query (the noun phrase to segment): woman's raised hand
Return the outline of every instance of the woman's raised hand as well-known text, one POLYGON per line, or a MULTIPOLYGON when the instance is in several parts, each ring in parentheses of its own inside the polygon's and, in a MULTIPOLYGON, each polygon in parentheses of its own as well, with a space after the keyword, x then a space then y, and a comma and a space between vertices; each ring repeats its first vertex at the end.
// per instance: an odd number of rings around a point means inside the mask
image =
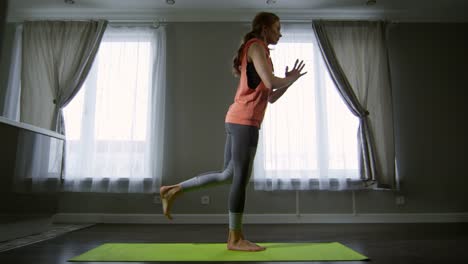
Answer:
POLYGON ((304 70, 305 65, 302 59, 299 63, 299 59, 296 59, 293 69, 290 71, 288 71, 288 66, 286 66, 285 75, 287 77, 291 76, 292 77, 296 80, 307 73, 308 72, 304 72, 302 73, 303 68, 304 70))

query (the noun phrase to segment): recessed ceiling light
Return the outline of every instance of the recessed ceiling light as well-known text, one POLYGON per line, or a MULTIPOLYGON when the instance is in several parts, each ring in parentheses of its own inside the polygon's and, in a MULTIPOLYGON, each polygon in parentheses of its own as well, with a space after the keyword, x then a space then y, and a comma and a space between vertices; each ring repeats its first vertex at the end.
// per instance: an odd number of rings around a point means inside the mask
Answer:
POLYGON ((266 4, 271 5, 276 4, 276 0, 267 0, 266 3, 266 4))
POLYGON ((65 0, 63 1, 67 4, 71 4, 69 5, 74 4, 75 4, 75 0, 65 0))
POLYGON ((367 6, 371 6, 376 4, 376 0, 367 0, 366 4, 367 6))
POLYGON ((175 0, 166 0, 166 3, 169 5, 174 5, 175 4, 175 0))

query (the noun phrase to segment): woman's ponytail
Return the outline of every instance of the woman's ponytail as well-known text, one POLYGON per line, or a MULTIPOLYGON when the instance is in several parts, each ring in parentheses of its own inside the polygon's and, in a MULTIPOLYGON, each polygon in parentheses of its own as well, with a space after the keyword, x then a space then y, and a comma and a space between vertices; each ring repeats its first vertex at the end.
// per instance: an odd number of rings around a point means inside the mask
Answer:
POLYGON ((241 44, 238 50, 236 55, 233 60, 233 73, 236 77, 240 76, 241 72, 242 54, 245 44, 246 43, 251 39, 256 37, 259 35, 251 31, 245 35, 241 44))

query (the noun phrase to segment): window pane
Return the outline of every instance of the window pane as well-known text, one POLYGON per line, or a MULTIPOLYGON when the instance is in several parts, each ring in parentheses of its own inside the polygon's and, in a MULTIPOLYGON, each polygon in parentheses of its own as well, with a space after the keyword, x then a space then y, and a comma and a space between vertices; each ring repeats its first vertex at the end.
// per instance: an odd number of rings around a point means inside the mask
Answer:
POLYGON ((313 51, 311 47, 312 43, 278 43, 275 48, 271 52, 272 61, 275 66, 275 75, 284 77, 286 65, 289 66, 289 71, 293 67, 295 58, 306 58, 304 71, 310 72, 296 82, 293 87, 286 92, 283 97, 268 108, 267 117, 264 124, 265 128, 268 132, 264 134, 268 143, 269 144, 265 144, 266 152, 266 169, 290 170, 313 169, 317 169, 316 134, 315 125, 316 121, 315 110, 316 106, 315 92, 309 87, 313 80, 313 51))
POLYGON ((271 50, 271 56, 275 69, 275 75, 282 77, 285 73, 286 65, 291 70, 297 58, 304 60, 306 74, 302 77, 285 93, 283 97, 268 108, 261 132, 263 140, 262 158, 266 177, 279 177, 285 179, 289 179, 301 177, 316 178, 325 177, 336 178, 358 178, 357 138, 358 119, 351 113, 341 98, 322 61, 320 55, 315 48, 311 38, 307 38, 307 34, 303 34, 296 39, 287 36, 271 50))
POLYGON ((146 167, 148 148, 147 127, 149 116, 150 89, 152 81, 152 47, 151 38, 142 33, 136 35, 125 29, 123 33, 117 31, 107 32, 101 45, 93 66, 82 87, 78 93, 64 110, 66 124, 67 144, 67 168, 66 172, 68 177, 97 178, 110 178, 114 179, 129 178, 147 178, 149 172, 146 167))
POLYGON ((338 93, 334 84, 330 78, 327 78, 326 86, 327 96, 327 111, 328 115, 327 122, 329 134, 329 169, 342 169, 355 170, 357 176, 358 164, 358 156, 357 133, 359 121, 350 111, 347 107, 338 93))
POLYGON ((149 80, 150 72, 149 74, 150 42, 103 42, 99 56, 98 77, 96 101, 100 103, 96 105, 96 121, 95 132, 97 140, 144 140, 146 136, 147 106, 149 80))
POLYGON ((85 83, 69 104, 63 109, 65 124, 65 128, 67 140, 80 140, 81 136, 81 132, 82 124, 81 120, 83 114, 84 92, 86 89, 86 83, 85 83))

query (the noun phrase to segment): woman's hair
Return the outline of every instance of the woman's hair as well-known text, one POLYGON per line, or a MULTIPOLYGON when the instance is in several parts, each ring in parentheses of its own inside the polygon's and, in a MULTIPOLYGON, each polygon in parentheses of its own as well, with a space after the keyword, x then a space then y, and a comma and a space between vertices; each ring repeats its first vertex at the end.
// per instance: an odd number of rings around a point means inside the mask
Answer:
POLYGON ((240 71, 241 63, 242 57, 241 59, 243 49, 246 42, 253 38, 260 38, 264 27, 271 28, 273 24, 279 21, 279 17, 275 14, 266 12, 259 12, 255 17, 252 22, 251 31, 246 34, 243 38, 242 44, 240 46, 236 55, 233 60, 233 74, 236 76, 240 76, 241 72, 240 71))

